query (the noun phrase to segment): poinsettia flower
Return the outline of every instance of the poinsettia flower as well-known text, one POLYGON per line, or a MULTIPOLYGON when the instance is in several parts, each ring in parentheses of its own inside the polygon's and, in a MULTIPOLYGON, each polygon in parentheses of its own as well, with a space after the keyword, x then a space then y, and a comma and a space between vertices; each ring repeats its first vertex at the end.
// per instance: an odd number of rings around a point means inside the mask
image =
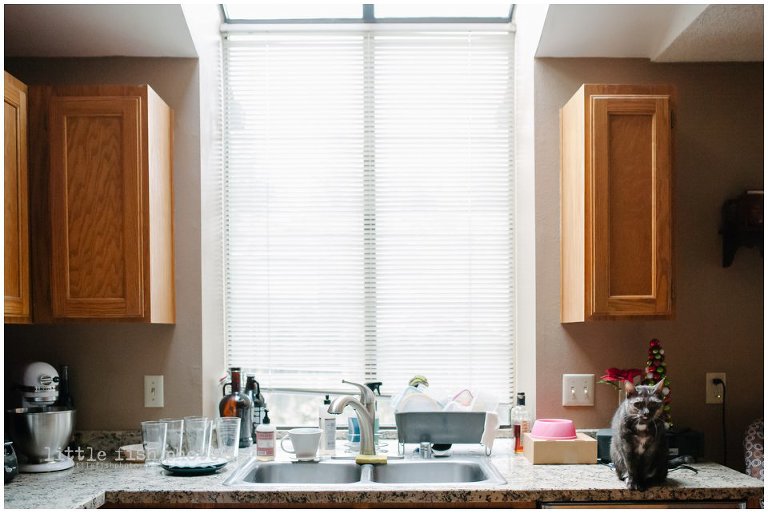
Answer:
POLYGON ((635 368, 627 369, 609 368, 604 371, 605 373, 597 383, 609 384, 618 389, 622 386, 624 382, 628 382, 635 383, 635 378, 642 375, 643 371, 635 368))
POLYGON ((613 382, 621 382, 628 381, 633 382, 636 377, 642 375, 642 370, 633 368, 631 369, 626 369, 610 368, 605 370, 605 375, 601 376, 601 380, 613 382))

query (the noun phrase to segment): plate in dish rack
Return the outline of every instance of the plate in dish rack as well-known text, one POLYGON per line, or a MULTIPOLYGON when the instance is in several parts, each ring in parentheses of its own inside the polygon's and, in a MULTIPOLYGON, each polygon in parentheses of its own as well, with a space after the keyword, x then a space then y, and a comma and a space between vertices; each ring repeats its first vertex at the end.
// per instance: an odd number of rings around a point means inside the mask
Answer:
POLYGON ((193 457, 176 457, 163 460, 160 466, 173 474, 190 476, 210 474, 216 472, 227 464, 227 460, 223 458, 193 457))

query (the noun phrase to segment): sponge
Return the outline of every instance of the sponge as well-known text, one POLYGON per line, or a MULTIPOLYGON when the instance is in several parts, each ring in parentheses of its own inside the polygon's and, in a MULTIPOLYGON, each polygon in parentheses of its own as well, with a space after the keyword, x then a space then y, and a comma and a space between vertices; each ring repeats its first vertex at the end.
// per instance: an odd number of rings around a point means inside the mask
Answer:
POLYGON ((364 455, 358 454, 355 459, 355 463, 360 465, 365 464, 387 464, 387 455, 364 455))

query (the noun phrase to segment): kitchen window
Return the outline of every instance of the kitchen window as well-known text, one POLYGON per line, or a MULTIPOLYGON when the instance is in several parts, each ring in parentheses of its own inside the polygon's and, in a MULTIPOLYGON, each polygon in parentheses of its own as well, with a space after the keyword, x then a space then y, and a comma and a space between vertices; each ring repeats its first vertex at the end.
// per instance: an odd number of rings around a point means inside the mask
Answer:
MULTIPOLYGON (((315 424, 321 391, 352 392, 341 380, 382 381, 385 395, 400 392, 415 374, 426 375, 433 390, 484 389, 508 404, 514 391, 515 347, 513 116, 513 37, 506 29, 467 31, 458 26, 451 29, 344 30, 225 31, 223 47, 225 320, 228 364, 253 371, 266 393, 270 415, 277 425, 315 424)), ((388 400, 378 400, 382 426, 395 423, 388 400)))

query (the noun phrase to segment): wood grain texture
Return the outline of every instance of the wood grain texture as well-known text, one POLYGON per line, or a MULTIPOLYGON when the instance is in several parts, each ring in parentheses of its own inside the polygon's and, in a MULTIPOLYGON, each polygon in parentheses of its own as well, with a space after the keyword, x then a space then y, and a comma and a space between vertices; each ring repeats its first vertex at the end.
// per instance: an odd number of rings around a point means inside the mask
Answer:
MULTIPOLYGON (((150 192, 156 173, 165 176, 160 182, 170 183, 172 144, 172 125, 168 122, 166 131, 149 136, 149 119, 153 109, 149 106, 147 86, 36 86, 32 91, 36 134, 33 143, 38 154, 33 167, 41 173, 33 182, 33 204, 41 210, 33 216, 33 224, 40 229, 34 240, 35 251, 41 253, 34 263, 35 291, 41 290, 40 309, 42 322, 174 322, 167 305, 175 299, 172 277, 169 288, 159 284, 164 294, 152 294, 151 262, 155 261, 150 240, 150 192), (166 147, 158 153, 168 156, 166 170, 150 171, 150 151, 155 143, 166 147), (156 308, 163 314, 153 314, 156 308)), ((160 230, 153 246, 173 248, 172 234, 165 240, 160 230)), ((157 97, 154 106, 164 106, 166 118, 172 119, 171 110, 157 97)), ((170 203, 164 210, 158 206, 155 210, 161 215, 173 212, 170 203)), ((154 275, 173 277, 173 261, 171 256, 171 269, 154 275)), ((173 200, 158 194, 158 202, 173 200)), ((159 222, 172 225, 172 220, 159 222)))
POLYGON ((147 97, 148 119, 148 173, 149 221, 150 272, 151 322, 160 323, 175 323, 174 222, 173 177, 173 112, 152 89, 148 88, 147 97))
POLYGON ((51 257, 49 187, 50 172, 49 167, 48 122, 48 109, 49 99, 53 92, 51 86, 29 86, 29 162, 30 228, 32 298, 35 323, 52 323, 50 291, 50 269, 51 257))
POLYGON ((585 290, 585 196, 586 192, 585 181, 585 128, 584 91, 583 86, 560 111, 561 166, 560 185, 561 194, 560 198, 561 210, 560 232, 561 238, 561 321, 566 322, 584 321, 586 295, 585 290))
POLYGON ((31 301, 29 229, 28 160, 28 90, 26 85, 5 72, 4 81, 4 255, 5 323, 31 323, 31 301))
MULTIPOLYGON (((579 123, 565 119, 561 139, 562 153, 567 154, 569 145, 583 142, 584 190, 569 182, 563 182, 561 190, 564 220, 567 203, 580 196, 584 198, 583 213, 584 221, 583 232, 574 221, 562 226, 561 267, 575 267, 583 257, 584 269, 582 275, 573 270, 562 283, 561 292, 563 299, 562 322, 625 318, 666 318, 672 315, 671 166, 670 89, 662 86, 606 86, 584 85, 571 101, 583 102, 584 137, 578 133, 579 123), (584 291, 583 314, 577 307, 584 291), (583 248, 577 241, 583 239, 583 248)), ((562 175, 572 174, 583 164, 576 159, 562 161, 562 175)), ((564 119, 574 115, 563 108, 564 119)), ((568 214, 572 220, 578 214, 568 214)))
POLYGON ((140 139, 141 97, 107 97, 103 98, 55 97, 50 104, 52 267, 52 309, 55 317, 141 317, 144 313, 143 297, 144 279, 140 176, 140 139))

